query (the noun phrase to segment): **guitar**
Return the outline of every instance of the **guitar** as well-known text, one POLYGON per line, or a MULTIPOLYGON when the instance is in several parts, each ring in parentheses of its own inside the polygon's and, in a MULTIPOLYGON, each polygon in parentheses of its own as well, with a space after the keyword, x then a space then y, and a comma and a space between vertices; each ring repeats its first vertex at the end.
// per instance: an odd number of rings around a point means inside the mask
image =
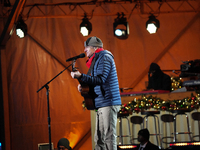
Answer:
MULTIPOLYGON (((77 79, 81 85, 82 89, 81 94, 84 98, 86 108, 89 110, 94 110, 95 108, 95 103, 94 99, 98 96, 94 91, 94 87, 86 84, 86 83, 83 82, 79 79, 77 79)), ((72 63, 72 71, 74 72, 78 70, 75 68, 75 64, 76 60, 73 60, 72 63)))

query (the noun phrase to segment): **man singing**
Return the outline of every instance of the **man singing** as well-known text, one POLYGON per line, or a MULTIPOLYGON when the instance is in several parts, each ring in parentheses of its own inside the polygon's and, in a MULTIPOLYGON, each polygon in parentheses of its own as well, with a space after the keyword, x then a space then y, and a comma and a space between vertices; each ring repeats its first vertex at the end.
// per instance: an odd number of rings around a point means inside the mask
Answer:
MULTIPOLYGON (((85 83, 94 87, 94 91, 97 95, 95 99, 95 106, 97 110, 96 115, 96 126, 94 139, 95 143, 95 150, 117 150, 116 134, 117 114, 120 108, 121 103, 121 99, 119 91, 119 87, 117 73, 113 55, 108 51, 103 49, 103 45, 102 40, 94 36, 87 39, 84 43, 85 48, 84 51, 88 58, 86 64, 90 71, 89 75, 84 74, 77 71, 71 73, 72 78, 76 78, 80 80, 85 83)), ((79 93, 83 89, 79 83, 78 87, 79 93)))

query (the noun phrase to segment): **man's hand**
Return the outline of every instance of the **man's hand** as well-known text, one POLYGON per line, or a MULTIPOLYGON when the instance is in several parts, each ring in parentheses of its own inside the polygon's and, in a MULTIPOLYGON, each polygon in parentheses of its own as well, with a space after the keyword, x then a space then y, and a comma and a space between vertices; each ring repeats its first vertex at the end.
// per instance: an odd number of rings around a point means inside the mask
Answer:
POLYGON ((78 86, 78 91, 81 92, 82 92, 82 88, 80 83, 78 86))
POLYGON ((73 78, 77 79, 81 77, 81 73, 78 71, 74 71, 76 72, 71 72, 71 74, 72 78, 73 78))

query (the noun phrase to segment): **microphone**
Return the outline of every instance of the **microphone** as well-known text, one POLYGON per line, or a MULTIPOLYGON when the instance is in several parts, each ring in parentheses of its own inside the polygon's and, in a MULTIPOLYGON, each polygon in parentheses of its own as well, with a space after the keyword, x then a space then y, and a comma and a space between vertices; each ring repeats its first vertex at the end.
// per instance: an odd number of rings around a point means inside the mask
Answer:
POLYGON ((66 62, 78 59, 79 58, 84 58, 85 57, 85 53, 81 53, 80 55, 72 57, 66 60, 66 62))

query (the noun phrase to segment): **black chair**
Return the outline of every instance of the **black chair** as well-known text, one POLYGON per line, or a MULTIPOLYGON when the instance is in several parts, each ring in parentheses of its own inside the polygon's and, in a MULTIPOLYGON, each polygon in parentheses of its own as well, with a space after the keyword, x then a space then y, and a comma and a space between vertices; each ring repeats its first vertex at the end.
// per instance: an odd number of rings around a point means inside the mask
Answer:
POLYGON ((134 137, 134 130, 135 132, 134 127, 136 125, 140 125, 140 129, 142 129, 143 125, 143 117, 139 116, 132 116, 130 119, 130 120, 132 124, 132 136, 131 143, 134 144, 134 141, 137 140, 137 136, 134 137))
POLYGON ((146 128, 148 128, 148 119, 149 117, 153 117, 154 121, 154 124, 151 125, 154 125, 155 129, 155 133, 154 134, 150 134, 150 136, 155 136, 156 138, 157 144, 161 149, 162 145, 160 134, 160 125, 158 116, 156 116, 156 114, 160 114, 160 111, 142 111, 141 114, 144 115, 145 115, 143 122, 143 128, 145 128, 145 121, 146 123, 146 128), (159 140, 158 138, 159 135, 159 140), (160 145, 159 143, 160 140, 160 145))
POLYGON ((186 112, 190 112, 191 111, 186 109, 186 110, 179 109, 181 110, 173 110, 172 113, 176 113, 174 116, 174 140, 172 141, 177 142, 177 140, 176 135, 181 134, 188 134, 190 141, 192 141, 191 132, 190 133, 189 123, 188 114, 187 116, 186 112), (177 116, 179 116, 179 115, 183 116, 184 115, 186 119, 187 124, 186 122, 188 132, 183 132, 185 131, 181 132, 177 132, 176 126, 177 116))
POLYGON ((119 122, 119 135, 116 137, 119 137, 119 145, 123 145, 123 138, 126 137, 130 137, 130 143, 131 141, 131 136, 130 123, 128 117, 129 117, 129 113, 118 113, 117 118, 118 116, 119 122), (127 121, 128 131, 128 135, 123 135, 123 131, 122 122, 123 119, 126 119, 127 121))
POLYGON ((171 114, 163 114, 162 116, 161 114, 161 118, 160 116, 162 122, 164 122, 163 127, 163 135, 161 139, 162 142, 166 144, 170 144, 172 141, 173 143, 174 136, 168 136, 170 135, 166 133, 169 133, 173 135, 173 130, 174 120, 174 116, 171 114), (168 140, 167 139, 171 139, 171 140, 169 143, 168 140), (165 137, 164 134, 164 130, 165 132, 165 137), (164 139, 166 139, 166 140, 165 142, 164 139), (169 130, 169 131, 167 130, 168 128, 169 130))
POLYGON ((200 112, 193 112, 191 115, 193 120, 198 122, 198 133, 199 131, 198 135, 193 135, 192 138, 194 142, 195 140, 194 139, 195 137, 199 137, 199 140, 196 141, 200 141, 200 112))

